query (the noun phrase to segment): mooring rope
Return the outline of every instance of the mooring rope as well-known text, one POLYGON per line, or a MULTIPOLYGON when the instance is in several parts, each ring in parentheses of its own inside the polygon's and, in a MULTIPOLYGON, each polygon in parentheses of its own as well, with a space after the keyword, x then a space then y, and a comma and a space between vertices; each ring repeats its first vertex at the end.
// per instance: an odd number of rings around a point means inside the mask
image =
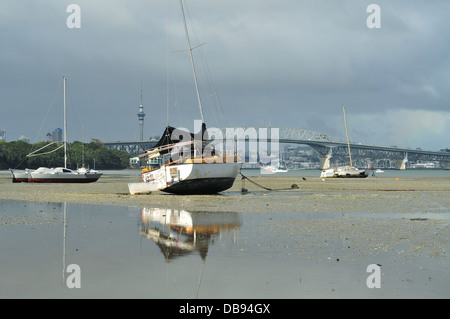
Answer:
MULTIPOLYGON (((240 172, 243 181, 247 180, 257 186, 266 190, 271 191, 281 191, 298 189, 299 187, 296 185, 298 184, 292 184, 290 188, 286 188, 274 189, 266 187, 250 179, 242 174, 242 172, 240 172)), ((242 188, 241 192, 248 191, 244 188, 242 188)))

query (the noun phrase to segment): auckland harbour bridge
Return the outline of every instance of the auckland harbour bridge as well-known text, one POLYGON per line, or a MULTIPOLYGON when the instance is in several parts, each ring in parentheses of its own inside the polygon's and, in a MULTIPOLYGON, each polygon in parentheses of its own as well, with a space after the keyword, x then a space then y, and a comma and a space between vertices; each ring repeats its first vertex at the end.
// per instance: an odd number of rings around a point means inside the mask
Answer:
MULTIPOLYGON (((248 144, 256 139, 259 144, 262 141, 267 143, 276 142, 288 144, 301 144, 310 146, 317 151, 319 157, 321 169, 330 167, 330 161, 335 157, 343 157, 348 156, 348 145, 346 141, 336 139, 324 134, 316 132, 301 129, 291 128, 257 127, 240 127, 236 128, 219 129, 222 133, 223 139, 227 138, 227 129, 229 134, 237 136, 237 139, 245 140, 248 144)), ((350 142, 350 146, 352 158, 381 159, 389 159, 396 162, 396 169, 405 169, 407 161, 423 161, 421 162, 439 161, 446 169, 450 169, 450 150, 430 151, 419 149, 402 148, 395 146, 382 146, 361 144, 361 143, 350 142)), ((110 142, 104 143, 105 146, 115 149, 125 151, 131 154, 140 154, 154 146, 158 140, 155 138, 148 141, 124 142, 110 142)))

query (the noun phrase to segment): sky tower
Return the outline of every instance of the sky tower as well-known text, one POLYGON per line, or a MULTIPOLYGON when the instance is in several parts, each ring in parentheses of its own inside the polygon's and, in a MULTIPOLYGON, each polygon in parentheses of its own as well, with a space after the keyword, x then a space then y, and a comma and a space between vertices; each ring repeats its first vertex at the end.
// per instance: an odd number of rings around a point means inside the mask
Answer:
POLYGON ((139 121, 140 138, 139 141, 143 141, 143 132, 144 120, 145 114, 143 110, 142 95, 142 83, 141 86, 141 102, 139 108, 139 113, 137 114, 139 121))

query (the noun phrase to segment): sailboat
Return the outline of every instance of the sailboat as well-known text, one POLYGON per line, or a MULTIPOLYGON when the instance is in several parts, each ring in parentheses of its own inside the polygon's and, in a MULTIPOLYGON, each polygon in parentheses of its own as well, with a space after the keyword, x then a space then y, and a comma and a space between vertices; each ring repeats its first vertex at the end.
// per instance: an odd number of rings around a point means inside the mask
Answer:
MULTIPOLYGON (((64 93, 64 138, 63 145, 59 146, 64 148, 64 167, 49 168, 45 167, 40 167, 35 170, 28 169, 17 171, 10 169, 12 176, 12 182, 47 183, 87 183, 96 182, 103 174, 92 170, 83 167, 77 170, 72 170, 67 167, 67 130, 66 107, 66 79, 63 75, 64 93)), ((29 155, 37 152, 38 150, 29 155)))
POLYGON ((269 166, 262 166, 260 169, 261 174, 269 174, 280 173, 284 173, 288 172, 288 170, 285 165, 274 165, 276 166, 271 165, 269 166))
POLYGON ((326 169, 322 170, 320 177, 323 178, 364 178, 368 176, 367 170, 363 169, 359 169, 352 165, 352 160, 349 140, 348 133, 346 115, 345 111, 345 107, 343 107, 344 119, 347 139, 347 143, 350 163, 350 165, 333 167, 326 169))
POLYGON ((217 150, 210 152, 205 152, 208 140, 208 134, 204 118, 192 50, 194 49, 191 45, 182 0, 180 0, 181 10, 189 57, 193 75, 201 121, 201 129, 194 134, 173 127, 168 124, 160 139, 153 148, 138 156, 146 159, 149 166, 142 171, 143 183, 129 183, 129 190, 131 194, 144 193, 155 191, 161 191, 174 194, 215 194, 231 188, 240 169, 242 164, 238 156, 223 155, 217 150))
MULTIPOLYGON (((288 170, 285 163, 281 159, 281 164, 279 160, 278 160, 276 165, 261 166, 260 169, 260 173, 263 174, 267 174, 284 173, 288 172, 288 170)), ((283 153, 281 153, 281 158, 283 158, 283 153)))

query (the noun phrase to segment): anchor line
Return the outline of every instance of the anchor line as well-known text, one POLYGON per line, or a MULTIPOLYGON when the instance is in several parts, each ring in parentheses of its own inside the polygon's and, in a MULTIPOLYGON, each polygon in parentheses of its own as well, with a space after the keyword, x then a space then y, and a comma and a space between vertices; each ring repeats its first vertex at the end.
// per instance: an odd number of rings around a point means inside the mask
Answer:
POLYGON ((244 181, 247 180, 257 186, 266 190, 271 191, 284 191, 289 190, 298 189, 298 186, 295 184, 291 185, 291 187, 289 188, 285 188, 275 189, 266 187, 254 181, 253 181, 247 177, 242 174, 242 172, 240 172, 238 173, 242 176, 242 180, 244 181))

